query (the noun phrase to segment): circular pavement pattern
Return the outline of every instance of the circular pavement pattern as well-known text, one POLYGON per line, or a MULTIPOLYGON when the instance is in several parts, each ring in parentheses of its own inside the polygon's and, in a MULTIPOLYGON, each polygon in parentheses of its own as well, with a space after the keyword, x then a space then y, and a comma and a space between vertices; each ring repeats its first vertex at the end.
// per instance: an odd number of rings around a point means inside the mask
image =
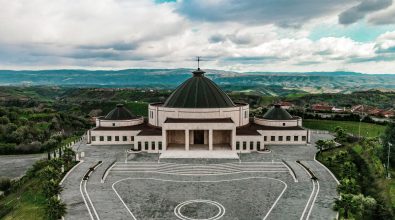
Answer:
POLYGON ((189 200, 181 203, 176 206, 174 210, 174 214, 180 219, 185 220, 217 220, 221 218, 222 218, 225 213, 225 208, 219 203, 214 201, 208 200, 189 200), (191 211, 195 211, 192 213, 199 215, 196 217, 186 216, 186 215, 182 213, 186 211, 187 213, 191 213, 191 211), (214 216, 214 214, 210 217, 211 216, 205 216, 216 212, 217 210, 217 212, 214 216), (202 214, 207 218, 202 218, 202 214), (191 210, 194 209, 196 210, 191 210))

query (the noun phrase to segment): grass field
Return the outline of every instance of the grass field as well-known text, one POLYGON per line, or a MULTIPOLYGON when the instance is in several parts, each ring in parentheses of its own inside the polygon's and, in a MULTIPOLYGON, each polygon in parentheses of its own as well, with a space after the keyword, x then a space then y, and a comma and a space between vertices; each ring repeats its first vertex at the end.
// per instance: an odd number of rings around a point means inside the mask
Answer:
MULTIPOLYGON (((342 121, 324 120, 307 119, 303 120, 303 126, 310 129, 323 130, 327 130, 333 133, 335 129, 338 125, 339 126, 345 129, 349 133, 351 133, 355 135, 358 135, 359 131, 359 122, 349 121, 342 121)), ((384 133, 386 126, 369 123, 366 123, 362 122, 361 125, 361 135, 367 137, 374 137, 379 136, 384 133)))

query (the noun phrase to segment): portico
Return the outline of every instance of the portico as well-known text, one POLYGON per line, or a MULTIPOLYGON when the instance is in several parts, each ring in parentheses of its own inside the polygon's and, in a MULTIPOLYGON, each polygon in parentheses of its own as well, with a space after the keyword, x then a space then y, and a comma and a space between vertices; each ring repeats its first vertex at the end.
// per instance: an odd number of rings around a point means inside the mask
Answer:
POLYGON ((230 150, 235 149, 235 141, 236 127, 230 118, 214 119, 183 119, 169 118, 164 122, 163 131, 163 143, 167 150, 180 150, 182 149, 186 151, 193 150, 207 150, 211 151, 216 150, 230 150))

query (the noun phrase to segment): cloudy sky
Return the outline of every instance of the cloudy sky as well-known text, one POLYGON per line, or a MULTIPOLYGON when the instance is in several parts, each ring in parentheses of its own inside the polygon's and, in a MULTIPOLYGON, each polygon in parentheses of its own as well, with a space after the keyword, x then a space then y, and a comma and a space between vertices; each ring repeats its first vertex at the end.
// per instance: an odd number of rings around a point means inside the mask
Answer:
POLYGON ((238 71, 334 71, 341 70, 368 73, 395 73, 395 3, 389 0, 203 0, 13 0, 0 0, 0 69, 48 69, 71 68, 98 69, 149 68, 167 68, 196 67, 195 56, 202 56, 204 60, 202 67, 238 71))

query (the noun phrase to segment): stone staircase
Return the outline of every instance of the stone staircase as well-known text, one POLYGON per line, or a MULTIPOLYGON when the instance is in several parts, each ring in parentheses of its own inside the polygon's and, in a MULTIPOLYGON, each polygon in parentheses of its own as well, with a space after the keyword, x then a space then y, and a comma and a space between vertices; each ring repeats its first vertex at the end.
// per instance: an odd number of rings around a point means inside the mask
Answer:
POLYGON ((139 162, 131 162, 127 163, 116 163, 110 172, 119 173, 137 173, 150 172, 167 174, 178 175, 217 175, 237 173, 246 172, 289 172, 286 166, 281 162, 253 162, 231 163, 209 164, 183 164, 171 163, 139 162))

